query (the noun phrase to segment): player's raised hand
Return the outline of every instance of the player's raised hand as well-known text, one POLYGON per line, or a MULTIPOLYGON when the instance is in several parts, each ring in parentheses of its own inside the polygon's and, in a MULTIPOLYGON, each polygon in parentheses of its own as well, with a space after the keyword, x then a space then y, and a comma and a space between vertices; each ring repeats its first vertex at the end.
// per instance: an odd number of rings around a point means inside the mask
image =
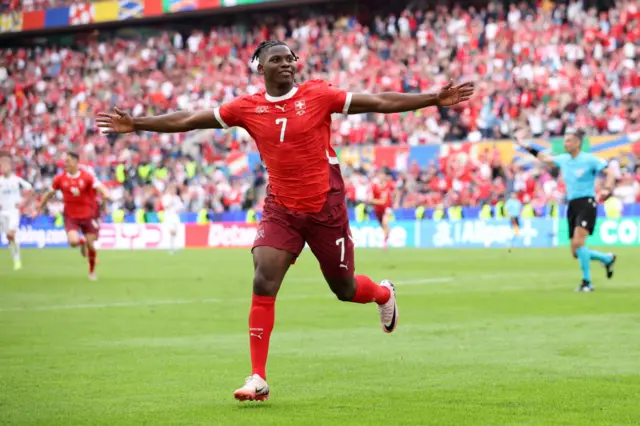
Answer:
POLYGON ((130 133, 135 131, 133 119, 129 114, 116 108, 115 108, 113 113, 99 113, 96 122, 98 126, 103 134, 118 133, 130 133))
POLYGON ((449 83, 438 92, 438 106, 445 107, 449 107, 468 100, 471 98, 474 92, 474 86, 472 82, 466 82, 456 86, 453 85, 452 79, 449 83))

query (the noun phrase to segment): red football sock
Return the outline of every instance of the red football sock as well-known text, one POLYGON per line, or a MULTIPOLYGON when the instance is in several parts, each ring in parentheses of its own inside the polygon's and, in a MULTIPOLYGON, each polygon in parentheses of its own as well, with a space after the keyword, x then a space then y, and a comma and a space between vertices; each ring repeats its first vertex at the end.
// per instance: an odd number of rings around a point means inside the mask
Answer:
POLYGON ((266 380, 266 367, 271 333, 273 329, 275 318, 275 297, 261 296, 253 294, 252 303, 249 318, 250 345, 252 368, 252 374, 257 374, 261 377, 266 380))
POLYGON ((90 273, 94 273, 95 269, 97 254, 98 253, 94 250, 90 249, 88 251, 88 256, 90 269, 90 273))
POLYGON ((86 241, 84 237, 80 236, 78 242, 79 240, 79 244, 81 245, 83 245, 87 242, 86 241))
POLYGON ((369 277, 362 275, 355 275, 356 287, 356 293, 352 301, 352 302, 365 304, 374 302, 380 305, 386 303, 390 297, 390 292, 388 288, 379 285, 372 281, 369 277))

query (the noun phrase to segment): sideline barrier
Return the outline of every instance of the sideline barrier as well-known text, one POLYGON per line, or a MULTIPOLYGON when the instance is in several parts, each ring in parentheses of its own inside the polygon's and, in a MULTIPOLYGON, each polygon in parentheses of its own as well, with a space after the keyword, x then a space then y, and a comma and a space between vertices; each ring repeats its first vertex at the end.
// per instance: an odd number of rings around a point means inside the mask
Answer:
MULTIPOLYGON (((519 247, 552 247, 569 245, 567 224, 565 219, 532 218, 521 220, 520 236, 513 239, 513 230, 508 220, 410 221, 396 221, 391 223, 390 248, 505 248, 510 246, 519 247)), ((202 225, 184 223, 178 228, 177 248, 248 248, 252 246, 257 230, 256 224, 225 222, 202 225)), ((97 248, 103 250, 168 249, 170 245, 169 230, 162 224, 102 224, 97 248)), ((594 234, 588 241, 589 245, 640 246, 640 217, 616 219, 599 219, 594 234)), ((47 225, 35 226, 20 226, 18 237, 23 248, 47 248, 68 247, 65 230, 47 225)), ((352 237, 357 248, 381 248, 383 244, 383 231, 376 222, 351 222, 352 237)), ((0 238, 0 247, 7 247, 6 236, 0 238)))
MULTIPOLYGON (((588 240, 589 245, 606 246, 640 246, 640 217, 628 217, 617 219, 598 219, 594 233, 588 240)), ((569 245, 569 239, 566 221, 560 221, 559 232, 559 245, 569 245)))
MULTIPOLYGON (((170 238, 168 229, 162 224, 103 224, 101 228, 97 248, 101 250, 110 249, 170 249, 170 238)), ((21 226, 17 235, 22 248, 53 248, 68 247, 66 233, 64 229, 47 225, 35 226, 21 226)), ((180 226, 178 230, 177 241, 178 248, 185 248, 184 226, 180 226)), ((3 235, 0 240, 0 247, 7 247, 7 237, 3 235)))

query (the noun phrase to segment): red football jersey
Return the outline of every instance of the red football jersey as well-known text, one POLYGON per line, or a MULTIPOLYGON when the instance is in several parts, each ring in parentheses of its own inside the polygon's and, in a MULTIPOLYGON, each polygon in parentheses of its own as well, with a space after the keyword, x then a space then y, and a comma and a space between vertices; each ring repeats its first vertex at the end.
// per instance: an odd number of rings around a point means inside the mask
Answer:
POLYGON ((94 184, 91 190, 92 194, 90 196, 94 197, 93 212, 93 217, 100 218, 101 214, 101 208, 100 204, 101 202, 101 198, 95 188, 100 184, 100 180, 96 177, 95 170, 91 166, 80 164, 79 169, 86 172, 91 175, 94 179, 94 184))
POLYGON ((63 193, 64 210, 64 214, 70 218, 79 219, 92 219, 95 215, 96 193, 95 191, 96 181, 92 175, 83 170, 79 170, 74 176, 70 175, 66 172, 55 176, 52 186, 52 190, 59 190, 63 193))
POLYGON ((385 200, 385 205, 375 205, 375 209, 382 210, 393 207, 393 196, 394 186, 392 182, 388 182, 386 185, 372 184, 372 192, 373 198, 380 200, 385 200))
POLYGON ((330 167, 339 163, 330 141, 331 113, 347 113, 351 102, 351 93, 334 88, 325 81, 313 80, 293 88, 288 94, 278 97, 273 97, 263 92, 253 95, 242 96, 214 110, 216 118, 225 129, 236 126, 245 128, 256 142, 257 147, 269 174, 269 190, 278 202, 291 210, 299 212, 320 212, 330 189, 330 167))

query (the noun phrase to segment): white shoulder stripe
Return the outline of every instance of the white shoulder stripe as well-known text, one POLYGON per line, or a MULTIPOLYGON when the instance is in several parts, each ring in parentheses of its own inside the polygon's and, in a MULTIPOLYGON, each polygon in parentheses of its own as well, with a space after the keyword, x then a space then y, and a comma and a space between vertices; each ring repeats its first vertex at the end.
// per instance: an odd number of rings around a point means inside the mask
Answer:
POLYGON ((220 108, 214 108, 214 113, 215 117, 220 124, 225 130, 230 128, 229 127, 226 123, 225 123, 221 117, 220 112, 220 108))
POLYGON ((347 115, 349 110, 352 98, 352 94, 351 92, 347 92, 345 103, 342 112, 342 114, 347 115))

